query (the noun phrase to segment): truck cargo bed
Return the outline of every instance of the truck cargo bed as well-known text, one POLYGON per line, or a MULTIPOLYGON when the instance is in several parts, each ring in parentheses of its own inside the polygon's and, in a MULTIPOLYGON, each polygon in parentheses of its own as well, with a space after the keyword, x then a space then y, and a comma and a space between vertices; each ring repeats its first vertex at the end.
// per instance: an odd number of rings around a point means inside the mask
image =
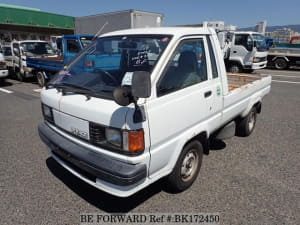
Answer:
POLYGON ((258 74, 253 74, 235 73, 227 73, 228 83, 228 87, 229 91, 231 91, 233 90, 254 82, 261 79, 266 76, 258 74))

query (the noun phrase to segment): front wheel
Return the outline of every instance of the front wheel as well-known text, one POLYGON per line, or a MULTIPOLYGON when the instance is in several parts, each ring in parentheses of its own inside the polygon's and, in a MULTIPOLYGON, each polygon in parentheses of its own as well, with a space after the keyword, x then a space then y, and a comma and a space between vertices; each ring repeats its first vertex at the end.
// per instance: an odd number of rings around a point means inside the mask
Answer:
POLYGON ((16 75, 17 79, 21 82, 23 82, 25 79, 21 72, 20 71, 16 71, 16 75))
POLYGON ((38 84, 40 87, 44 87, 46 82, 45 78, 42 72, 38 72, 37 75, 37 80, 38 84))
POLYGON ((234 73, 238 73, 242 71, 241 67, 237 64, 231 64, 228 69, 228 72, 234 73))
POLYGON ((197 177, 201 167, 203 155, 203 150, 202 146, 200 142, 195 140, 187 144, 183 149, 171 174, 168 176, 167 181, 170 189, 174 192, 180 192, 185 190, 191 186, 197 177))

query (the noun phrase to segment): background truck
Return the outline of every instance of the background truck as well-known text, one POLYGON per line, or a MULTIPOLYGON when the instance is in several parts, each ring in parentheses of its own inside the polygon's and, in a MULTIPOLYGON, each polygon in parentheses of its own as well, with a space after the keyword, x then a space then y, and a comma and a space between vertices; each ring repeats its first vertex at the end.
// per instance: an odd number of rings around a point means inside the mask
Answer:
POLYGON ((209 154, 211 140, 229 138, 235 135, 248 136, 253 132, 257 118, 257 114, 261 112, 263 97, 270 92, 271 77, 267 75, 226 73, 223 55, 215 30, 208 28, 195 28, 165 27, 161 28, 135 29, 119 31, 105 34, 99 37, 72 60, 66 69, 59 72, 45 87, 41 93, 41 98, 44 121, 38 128, 40 137, 47 146, 52 157, 65 168, 76 176, 95 187, 116 196, 125 197, 131 195, 162 178, 166 179, 170 189, 176 192, 185 190, 192 185, 198 175, 202 162, 203 154, 209 154), (114 55, 120 62, 108 68, 107 59, 111 60, 114 55))
POLYGON ((274 67, 277 69, 284 70, 282 69, 287 69, 291 66, 299 66, 300 64, 300 43, 299 45, 300 36, 296 36, 292 37, 289 43, 284 43, 272 45, 274 46, 269 49, 268 56, 268 66, 274 67))
POLYGON ((3 80, 8 76, 8 71, 7 66, 4 55, 4 51, 2 47, 0 45, 0 83, 4 81, 3 80))
POLYGON ((264 36, 259 33, 254 32, 236 31, 221 31, 217 33, 223 53, 226 67, 228 72, 252 72, 253 70, 265 68, 267 64, 267 48, 264 36))
POLYGON ((55 38, 55 42, 57 53, 57 55, 53 56, 47 56, 27 57, 27 66, 31 68, 33 74, 37 75, 38 84, 42 87, 44 86, 46 81, 54 74, 63 69, 64 65, 68 64, 74 56, 75 56, 85 47, 91 42, 93 36, 89 35, 67 35, 55 38))
POLYGON ((37 56, 55 56, 56 53, 49 43, 45 41, 35 40, 27 40, 25 41, 13 41, 10 46, 11 48, 11 56, 8 55, 6 59, 7 61, 9 72, 14 75, 18 78, 18 80, 22 81, 26 78, 31 77, 34 75, 31 73, 32 69, 27 66, 27 62, 26 62, 28 57, 37 56))

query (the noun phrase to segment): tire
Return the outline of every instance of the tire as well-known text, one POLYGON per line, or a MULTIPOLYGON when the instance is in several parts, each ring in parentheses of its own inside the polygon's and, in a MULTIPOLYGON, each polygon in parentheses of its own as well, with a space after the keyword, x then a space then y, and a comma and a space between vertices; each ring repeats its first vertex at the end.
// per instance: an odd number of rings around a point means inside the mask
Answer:
POLYGON ((180 155, 172 172, 167 178, 167 182, 169 190, 176 193, 177 192, 181 192, 185 190, 191 186, 197 177, 199 173, 201 167, 203 155, 203 148, 200 142, 195 140, 187 144, 183 149, 180 155))
POLYGON ((274 61, 274 65, 276 69, 283 70, 287 68, 288 66, 288 64, 286 60, 282 58, 279 58, 274 61))
POLYGON ((242 120, 237 121, 236 131, 236 135, 242 137, 246 137, 250 135, 253 131, 255 127, 256 123, 257 115, 257 111, 255 107, 254 106, 246 117, 241 119, 242 120))
POLYGON ((241 67, 237 64, 231 64, 228 69, 228 72, 234 73, 238 73, 242 71, 241 67))
POLYGON ((37 80, 38 84, 40 87, 44 87, 46 82, 45 78, 42 72, 38 72, 36 76, 37 76, 37 80))
POLYGON ((19 82, 24 82, 25 78, 23 76, 20 71, 16 71, 16 76, 17 80, 21 81, 19 82))

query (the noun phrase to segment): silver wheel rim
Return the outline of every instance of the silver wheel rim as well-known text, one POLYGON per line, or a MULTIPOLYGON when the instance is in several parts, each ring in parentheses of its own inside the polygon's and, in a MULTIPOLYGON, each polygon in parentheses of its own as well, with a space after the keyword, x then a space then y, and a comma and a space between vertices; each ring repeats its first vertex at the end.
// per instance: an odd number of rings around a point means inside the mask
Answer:
POLYGON ((255 123, 255 114, 252 112, 250 115, 249 121, 248 125, 249 123, 249 130, 252 131, 254 127, 255 123))
POLYGON ((181 177, 184 182, 186 182, 190 180, 194 175, 197 169, 199 161, 198 159, 198 155, 196 151, 197 150, 192 149, 186 154, 183 161, 182 160, 181 171, 181 177))

